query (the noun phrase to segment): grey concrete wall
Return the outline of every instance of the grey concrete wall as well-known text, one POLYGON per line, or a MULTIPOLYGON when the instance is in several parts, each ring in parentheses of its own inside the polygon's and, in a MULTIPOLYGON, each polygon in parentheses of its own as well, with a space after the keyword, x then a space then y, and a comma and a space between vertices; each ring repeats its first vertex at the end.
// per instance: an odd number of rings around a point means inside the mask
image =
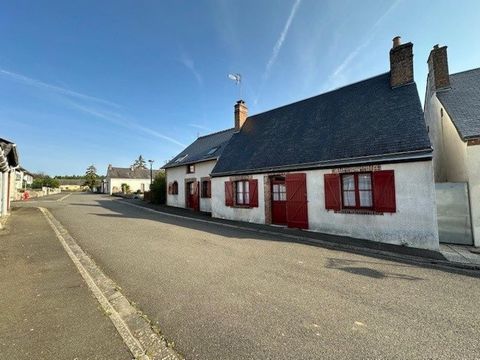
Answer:
POLYGON ((437 201, 437 213, 439 232, 439 238, 440 242, 445 243, 472 245, 473 241, 472 236, 470 216, 468 189, 467 183, 437 183, 435 186, 437 201))

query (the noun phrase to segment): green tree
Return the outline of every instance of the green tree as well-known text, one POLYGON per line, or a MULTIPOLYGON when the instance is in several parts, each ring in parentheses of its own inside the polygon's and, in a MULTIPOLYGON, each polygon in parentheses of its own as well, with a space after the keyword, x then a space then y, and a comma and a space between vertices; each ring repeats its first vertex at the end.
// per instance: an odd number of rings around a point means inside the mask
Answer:
POLYGON ((153 182, 150 186, 150 190, 151 194, 150 199, 151 202, 157 204, 165 204, 166 200, 166 177, 164 172, 159 172, 156 176, 153 182))
POLYGON ((57 188, 60 186, 60 182, 56 179, 50 177, 50 176, 43 174, 36 174, 32 184, 32 188, 35 189, 40 189, 43 187, 57 188))
POLYGON ((135 168, 147 168, 146 166, 146 162, 142 155, 140 155, 134 162, 134 164, 132 166, 135 168))
POLYGON ((89 186, 90 189, 93 190, 93 188, 97 186, 98 180, 97 170, 96 169, 94 165, 92 164, 86 169, 85 176, 85 181, 84 185, 89 186))

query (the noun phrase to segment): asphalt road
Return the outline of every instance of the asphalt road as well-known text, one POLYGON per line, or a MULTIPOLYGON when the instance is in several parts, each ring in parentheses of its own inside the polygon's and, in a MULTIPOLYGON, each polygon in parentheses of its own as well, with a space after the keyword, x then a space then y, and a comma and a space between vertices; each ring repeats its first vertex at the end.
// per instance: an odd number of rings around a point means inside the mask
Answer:
POLYGON ((480 279, 433 269, 425 268, 338 251, 283 241, 270 235, 266 235, 147 212, 106 196, 75 194, 59 202, 37 202, 47 207, 102 269, 121 286, 125 295, 139 306, 153 322, 158 322, 160 329, 168 340, 175 343, 175 349, 189 359, 310 359, 343 358, 403 358, 469 359, 480 358, 480 279))

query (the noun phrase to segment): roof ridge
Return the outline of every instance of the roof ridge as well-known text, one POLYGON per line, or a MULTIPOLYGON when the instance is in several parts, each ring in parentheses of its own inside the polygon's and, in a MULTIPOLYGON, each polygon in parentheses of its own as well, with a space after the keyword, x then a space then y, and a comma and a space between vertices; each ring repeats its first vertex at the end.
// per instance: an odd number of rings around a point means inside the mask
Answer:
POLYGON ((356 85, 361 83, 378 77, 383 76, 390 73, 389 71, 384 73, 383 73, 351 83, 331 90, 326 91, 326 92, 315 95, 299 100, 274 108, 249 116, 248 118, 250 118, 276 110, 289 106, 296 104, 313 99, 314 98, 326 95, 343 89, 351 86, 356 85))
POLYGON ((205 135, 199 136, 197 139, 208 137, 213 135, 220 134, 220 133, 230 131, 235 129, 233 128, 229 128, 227 129, 221 130, 216 132, 205 135))
POLYGON ((468 69, 470 70, 465 70, 455 73, 449 75, 452 76, 462 74, 467 72, 476 71, 480 70, 480 67, 476 67, 478 68, 468 69))

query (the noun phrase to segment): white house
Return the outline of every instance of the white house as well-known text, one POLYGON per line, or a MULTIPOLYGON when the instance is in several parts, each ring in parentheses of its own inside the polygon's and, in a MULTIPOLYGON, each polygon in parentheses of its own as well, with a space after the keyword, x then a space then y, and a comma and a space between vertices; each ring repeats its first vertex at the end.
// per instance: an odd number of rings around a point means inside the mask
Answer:
POLYGON ((469 237, 471 245, 480 246, 480 68, 474 69, 453 74, 449 74, 447 53, 447 46, 440 47, 436 45, 431 52, 428 61, 429 70, 427 84, 425 103, 425 119, 429 129, 429 133, 434 149, 433 155, 435 175, 435 182, 440 183, 462 183, 466 184, 468 195, 467 199, 470 209, 470 220, 472 237, 469 237))
POLYGON ((211 183, 210 174, 223 150, 235 131, 235 128, 232 128, 197 138, 194 142, 164 166, 166 172, 167 192, 167 205, 177 207, 188 208, 196 211, 211 212, 211 183))
POLYGON ((142 167, 136 167, 122 168, 109 165, 107 170, 107 174, 105 180, 102 184, 102 192, 112 195, 113 194, 122 192, 122 185, 126 183, 129 187, 129 190, 133 193, 139 191, 142 193, 149 190, 151 182, 161 170, 152 170, 152 177, 149 169, 142 167))
POLYGON ((386 73, 304 100, 249 117, 245 112, 235 112, 236 121, 244 125, 233 135, 212 171, 212 217, 292 227, 398 245, 435 250, 439 247, 433 176, 432 151, 413 74, 413 43, 401 44, 398 36, 390 53, 390 71, 386 73))
POLYGON ((20 200, 24 192, 28 187, 32 185, 33 181, 33 174, 21 167, 19 167, 13 171, 12 176, 14 180, 14 187, 9 199, 13 200, 20 200))
POLYGON ((0 218, 8 215, 10 208, 11 195, 14 191, 15 183, 15 170, 19 165, 19 161, 15 143, 0 138, 0 218))

